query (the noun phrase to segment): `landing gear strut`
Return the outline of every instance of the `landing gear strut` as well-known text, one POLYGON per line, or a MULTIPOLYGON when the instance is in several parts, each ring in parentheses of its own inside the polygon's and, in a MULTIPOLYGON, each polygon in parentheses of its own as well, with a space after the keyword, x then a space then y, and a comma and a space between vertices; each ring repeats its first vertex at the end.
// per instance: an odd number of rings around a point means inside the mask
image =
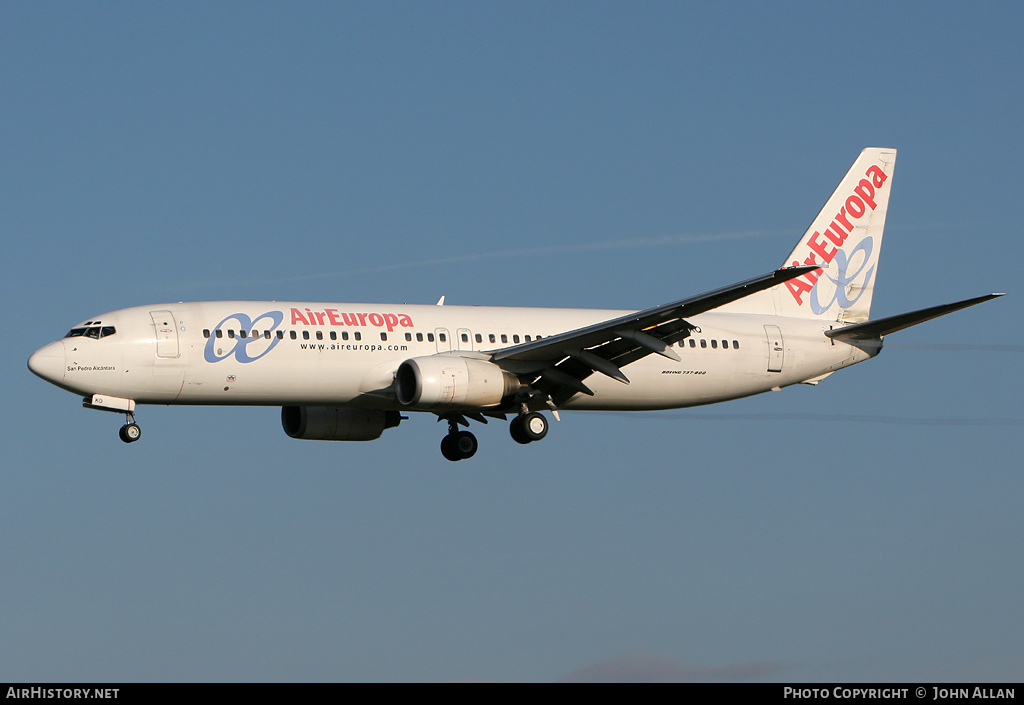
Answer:
POLYGON ((526 444, 543 439, 546 435, 548 431, 548 423, 545 417, 541 414, 537 412, 530 412, 518 416, 511 421, 510 426, 510 434, 515 441, 521 444, 526 444))
POLYGON ((135 418, 133 413, 129 412, 126 416, 126 424, 119 429, 119 436, 122 441, 126 443, 132 443, 141 439, 141 429, 135 422, 135 418))
POLYGON ((449 433, 441 440, 441 451, 443 456, 450 461, 457 461, 470 458, 474 455, 478 447, 478 442, 474 434, 468 431, 459 431, 457 421, 449 418, 449 433))

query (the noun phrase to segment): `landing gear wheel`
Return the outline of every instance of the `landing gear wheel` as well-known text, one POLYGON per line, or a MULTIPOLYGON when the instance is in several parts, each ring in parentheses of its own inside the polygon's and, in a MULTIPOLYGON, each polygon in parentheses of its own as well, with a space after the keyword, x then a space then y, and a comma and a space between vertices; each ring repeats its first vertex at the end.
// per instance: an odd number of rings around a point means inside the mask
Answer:
POLYGON ((475 436, 471 433, 467 431, 458 431, 460 432, 450 433, 443 438, 441 442, 441 451, 443 456, 450 461, 457 461, 470 458, 474 455, 478 447, 478 442, 475 436))
POLYGON ((510 431, 510 434, 515 441, 520 444, 527 444, 531 442, 531 439, 527 438, 523 429, 522 418, 524 417, 515 417, 511 422, 509 427, 510 431))
POLYGON ((548 430, 548 423, 546 419, 542 414, 533 412, 516 417, 510 424, 510 433, 513 439, 518 443, 525 444, 543 439, 546 435, 548 430))
POLYGON ((136 423, 127 423, 119 429, 119 436, 122 441, 126 443, 133 443, 141 438, 141 429, 136 423))

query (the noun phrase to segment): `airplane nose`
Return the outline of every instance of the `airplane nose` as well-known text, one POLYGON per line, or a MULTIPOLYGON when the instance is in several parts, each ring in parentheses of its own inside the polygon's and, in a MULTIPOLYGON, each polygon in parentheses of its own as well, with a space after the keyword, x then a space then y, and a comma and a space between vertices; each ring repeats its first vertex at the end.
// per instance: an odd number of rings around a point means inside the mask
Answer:
POLYGON ((63 382, 65 369, 65 353, 63 341, 55 341, 37 350, 28 360, 28 367, 35 374, 43 379, 56 384, 63 382))

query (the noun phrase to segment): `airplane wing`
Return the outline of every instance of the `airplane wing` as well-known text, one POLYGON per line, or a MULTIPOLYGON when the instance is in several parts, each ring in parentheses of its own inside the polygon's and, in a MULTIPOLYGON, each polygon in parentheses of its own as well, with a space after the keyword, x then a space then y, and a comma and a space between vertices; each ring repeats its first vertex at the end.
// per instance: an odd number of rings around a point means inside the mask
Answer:
POLYGON ((523 378, 530 378, 532 387, 547 397, 550 404, 557 406, 577 393, 594 394, 583 382, 594 372, 598 372, 624 383, 630 383, 621 368, 654 352, 677 361, 679 356, 670 346, 688 336, 695 327, 685 319, 708 311, 816 270, 816 265, 785 268, 729 286, 606 321, 489 353, 493 362, 523 378))

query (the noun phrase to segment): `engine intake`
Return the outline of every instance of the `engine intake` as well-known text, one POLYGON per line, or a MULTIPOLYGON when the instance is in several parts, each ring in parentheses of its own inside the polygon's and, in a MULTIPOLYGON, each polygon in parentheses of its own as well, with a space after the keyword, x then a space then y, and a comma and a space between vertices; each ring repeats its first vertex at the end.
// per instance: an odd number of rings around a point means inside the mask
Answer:
POLYGON ((428 408, 454 406, 486 407, 499 405, 521 387, 518 378, 493 363, 478 359, 439 355, 414 358, 404 361, 399 367, 396 374, 396 396, 402 405, 428 408))
POLYGON ((378 439, 384 430, 398 425, 401 419, 399 412, 370 409, 363 409, 339 407, 312 407, 284 406, 282 410, 281 417, 283 429, 288 436, 296 439, 350 441, 368 441, 378 439))

